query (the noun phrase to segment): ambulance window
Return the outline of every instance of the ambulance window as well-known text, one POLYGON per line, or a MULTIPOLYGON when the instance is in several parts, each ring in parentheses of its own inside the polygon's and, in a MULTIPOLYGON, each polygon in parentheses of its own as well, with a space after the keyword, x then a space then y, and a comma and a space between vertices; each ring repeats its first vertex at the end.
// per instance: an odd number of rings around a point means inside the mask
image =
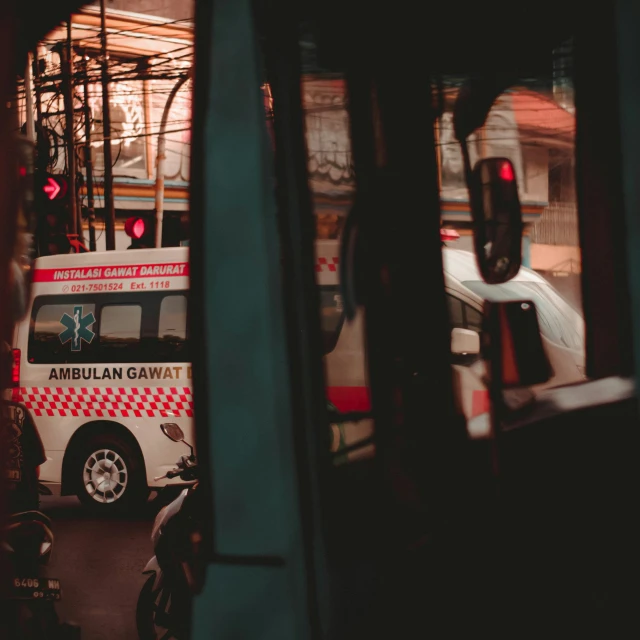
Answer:
POLYGON ((342 326, 344 316, 343 311, 342 298, 339 292, 339 286, 320 286, 321 306, 321 326, 323 335, 324 349, 324 354, 330 353, 335 348, 342 326))
POLYGON ((174 295, 164 297, 161 303, 160 308, 158 334, 158 340, 166 345, 175 345, 180 348, 187 339, 187 298, 183 295, 174 295))
POLYGON ((513 280, 506 283, 493 285, 478 281, 467 281, 463 284, 480 296, 487 300, 513 300, 532 299, 536 306, 541 333, 553 343, 575 350, 584 349, 584 323, 580 315, 549 285, 543 282, 536 282, 528 280, 513 280))
POLYGON ((102 307, 99 330, 100 338, 100 342, 103 347, 114 348, 123 348, 140 343, 142 310, 141 306, 137 305, 108 305, 102 307))
POLYGON ((450 322, 452 327, 465 328, 465 323, 463 313, 463 303, 457 298, 450 294, 447 294, 447 300, 450 322))
POLYGON ((186 296, 180 295, 163 297, 160 308, 158 336, 161 341, 183 341, 187 339, 187 301, 186 296))
POLYGON ((86 354, 91 350, 93 339, 93 320, 95 316, 95 305, 83 303, 79 304, 69 303, 65 304, 45 304, 39 307, 34 304, 35 318, 33 323, 29 351, 29 361, 33 363, 61 363, 77 361, 83 361, 86 354), (77 336, 75 328, 79 329, 77 336))
POLYGON ((483 317, 481 313, 474 308, 469 305, 464 304, 465 320, 466 318, 465 328, 477 331, 479 334, 482 330, 483 317))

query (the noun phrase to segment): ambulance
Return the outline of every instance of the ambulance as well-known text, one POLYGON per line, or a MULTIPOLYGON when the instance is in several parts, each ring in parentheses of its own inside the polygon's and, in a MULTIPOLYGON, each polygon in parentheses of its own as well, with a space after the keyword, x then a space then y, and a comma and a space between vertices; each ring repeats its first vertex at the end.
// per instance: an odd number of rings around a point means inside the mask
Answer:
MULTIPOLYGON (((156 480, 175 465, 175 445, 161 434, 160 423, 178 423, 189 441, 194 442, 191 356, 187 324, 187 297, 189 286, 188 248, 171 248, 61 255, 40 258, 35 262, 29 314, 16 328, 14 344, 13 399, 25 404, 32 414, 45 446, 47 459, 40 472, 42 482, 61 483, 61 495, 77 495, 84 504, 100 512, 136 506, 148 498, 149 492, 175 480, 156 480)), ((584 360, 582 320, 544 280, 526 269, 506 285, 485 285, 476 268, 473 254, 444 247, 445 280, 452 324, 452 364, 461 374, 461 406, 468 418, 487 410, 479 350, 479 337, 483 298, 534 298, 556 376, 555 384, 579 379, 584 360)), ((366 379, 362 316, 349 323, 344 320, 339 284, 339 241, 319 240, 316 244, 316 276, 319 287, 328 401, 342 411, 368 411, 370 403, 366 379)), ((341 430, 334 442, 346 445, 370 434, 373 426, 365 421, 341 430)))

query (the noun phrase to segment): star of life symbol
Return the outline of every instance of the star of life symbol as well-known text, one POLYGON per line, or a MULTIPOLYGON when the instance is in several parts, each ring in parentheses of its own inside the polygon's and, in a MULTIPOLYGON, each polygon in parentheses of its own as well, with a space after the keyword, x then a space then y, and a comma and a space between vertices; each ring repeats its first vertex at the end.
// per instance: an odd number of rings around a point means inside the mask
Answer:
POLYGON ((81 350, 81 344, 83 340, 87 343, 91 343, 96 334, 89 327, 95 322, 95 318, 92 312, 83 317, 83 305, 73 307, 73 317, 66 313, 60 318, 60 323, 67 328, 59 334, 59 338, 62 344, 64 344, 71 340, 71 351, 76 352, 81 350))

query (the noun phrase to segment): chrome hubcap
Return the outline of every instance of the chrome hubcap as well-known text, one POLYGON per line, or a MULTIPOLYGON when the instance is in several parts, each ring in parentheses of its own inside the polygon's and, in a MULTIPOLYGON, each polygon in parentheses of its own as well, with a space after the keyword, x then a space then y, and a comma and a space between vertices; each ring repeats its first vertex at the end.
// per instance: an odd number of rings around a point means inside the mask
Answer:
POLYGON ((125 462, 119 454, 109 449, 101 449, 91 454, 84 464, 83 475, 85 490, 98 503, 112 503, 118 500, 125 491, 128 479, 128 472, 125 462))

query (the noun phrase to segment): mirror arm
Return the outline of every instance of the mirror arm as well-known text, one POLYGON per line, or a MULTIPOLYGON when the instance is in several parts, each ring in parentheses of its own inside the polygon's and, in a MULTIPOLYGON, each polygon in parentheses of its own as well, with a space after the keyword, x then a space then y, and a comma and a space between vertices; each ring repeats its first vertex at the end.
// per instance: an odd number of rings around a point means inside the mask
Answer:
MULTIPOLYGON (((463 159, 465 178, 466 183, 469 196, 470 203, 471 205, 471 199, 473 196, 472 189, 469 187, 472 185, 473 175, 468 146, 466 138, 460 141, 461 151, 463 159)), ((473 213, 473 208, 471 209, 472 213, 473 213)))
POLYGON ((511 74, 483 74, 467 80, 460 89, 454 105, 454 116, 453 123, 455 136, 460 143, 479 128, 483 126, 493 105, 499 96, 512 86, 518 82, 518 76, 511 74))
POLYGON ((470 156, 467 140, 463 139, 460 143, 463 160, 465 179, 469 201, 470 210, 473 232, 475 237, 477 225, 482 222, 477 215, 478 208, 475 201, 476 195, 474 187, 473 189, 474 182, 473 169, 471 165, 470 156))
POLYGON ((194 447, 183 439, 183 440, 180 441, 187 446, 190 450, 190 456, 191 458, 195 458, 194 451, 194 447))

